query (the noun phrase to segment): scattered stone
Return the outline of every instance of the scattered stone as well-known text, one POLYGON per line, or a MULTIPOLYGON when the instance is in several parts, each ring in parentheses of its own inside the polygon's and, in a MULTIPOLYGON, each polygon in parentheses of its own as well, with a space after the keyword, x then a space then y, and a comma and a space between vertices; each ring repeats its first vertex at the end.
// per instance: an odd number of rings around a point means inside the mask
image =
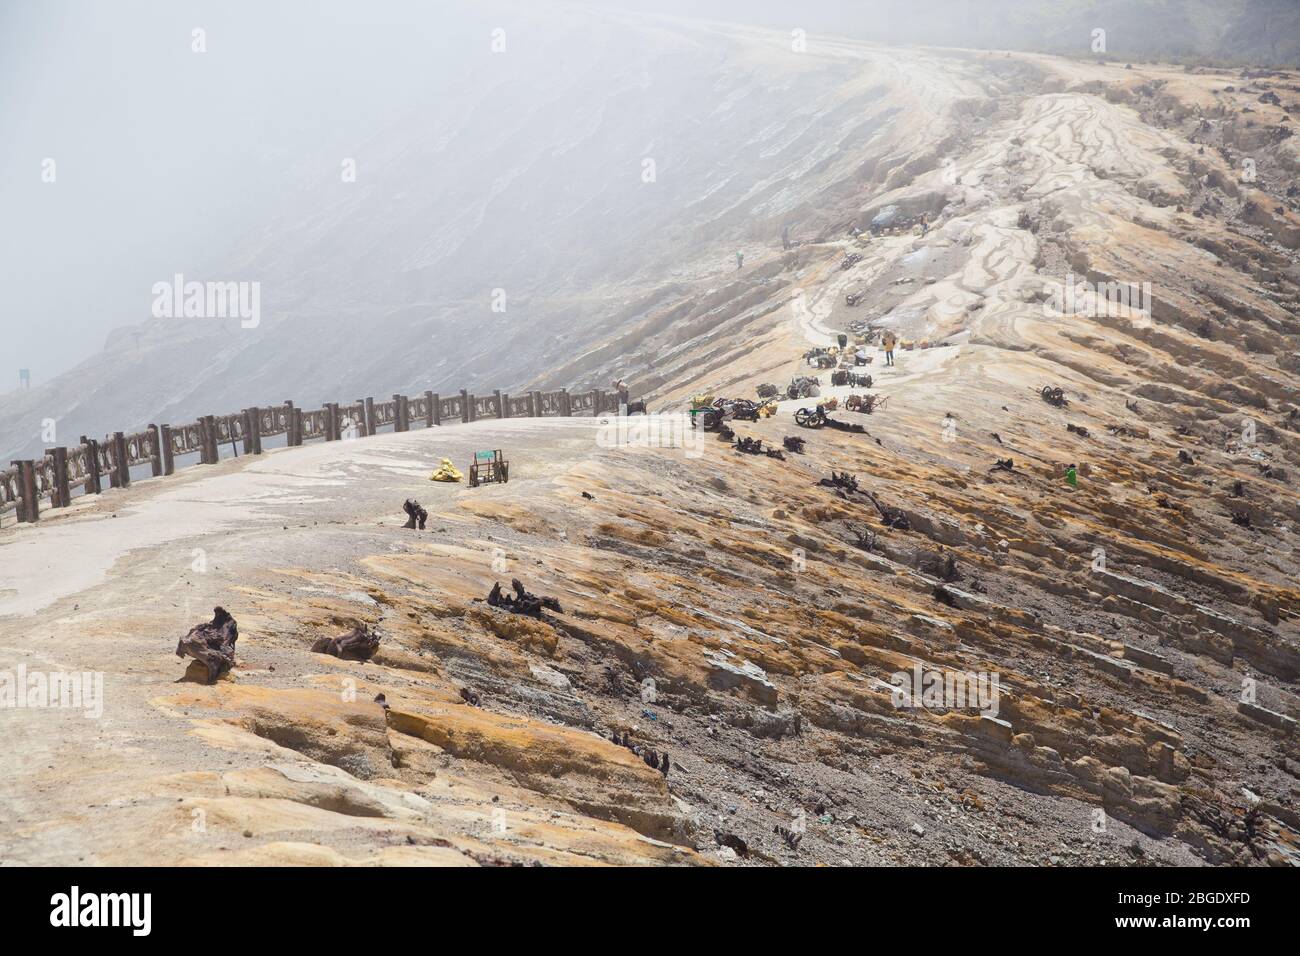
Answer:
POLYGON ((747 857, 749 853, 748 845, 744 840, 733 834, 719 830, 715 830, 715 839, 718 845, 732 850, 741 857, 747 857))
POLYGON ((1288 733, 1294 732, 1297 723, 1295 719, 1284 714, 1279 713, 1254 704, 1241 701, 1238 705, 1238 712, 1247 717, 1288 733))

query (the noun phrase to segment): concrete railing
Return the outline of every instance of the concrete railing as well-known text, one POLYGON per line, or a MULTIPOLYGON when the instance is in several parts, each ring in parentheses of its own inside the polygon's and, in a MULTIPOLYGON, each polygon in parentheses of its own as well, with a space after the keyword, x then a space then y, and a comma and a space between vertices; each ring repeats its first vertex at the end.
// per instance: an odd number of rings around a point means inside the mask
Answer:
POLYGON ((186 425, 149 425, 143 432, 117 433, 98 441, 82 435, 77 446, 48 448, 43 458, 12 461, 8 469, 0 470, 0 524, 12 510, 20 522, 37 522, 42 508, 68 507, 78 486, 84 494, 100 494, 105 487, 128 487, 132 468, 148 465, 153 476, 173 475, 181 458, 197 454, 196 464, 217 464, 222 446, 229 445, 245 454, 262 454, 262 439, 285 435, 288 447, 319 439, 330 441, 373 435, 388 427, 400 433, 414 426, 428 427, 486 419, 594 415, 618 410, 618 394, 597 389, 578 392, 561 389, 552 391, 531 391, 514 396, 495 390, 489 395, 475 395, 464 390, 446 397, 428 390, 419 396, 394 395, 391 400, 378 402, 369 397, 348 403, 329 403, 315 410, 299 409, 291 400, 275 406, 252 406, 234 414, 205 416, 186 425))

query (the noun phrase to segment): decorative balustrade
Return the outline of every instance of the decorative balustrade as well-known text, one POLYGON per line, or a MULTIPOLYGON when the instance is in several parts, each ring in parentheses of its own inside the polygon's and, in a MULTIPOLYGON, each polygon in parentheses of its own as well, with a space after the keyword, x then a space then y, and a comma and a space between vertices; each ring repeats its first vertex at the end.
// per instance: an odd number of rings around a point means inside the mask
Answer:
POLYGON ((153 476, 173 475, 177 459, 197 453, 199 464, 217 464, 223 445, 243 454, 261 454, 261 439, 283 435, 291 447, 316 438, 328 441, 372 435, 387 425, 398 431, 485 419, 595 415, 618 410, 617 395, 599 390, 573 391, 561 389, 510 394, 497 391, 480 396, 464 391, 449 395, 427 392, 417 396, 394 395, 391 400, 358 399, 346 404, 329 403, 318 409, 304 410, 287 401, 280 405, 249 408, 237 413, 203 417, 196 421, 175 426, 165 424, 129 434, 118 432, 99 441, 82 436, 80 445, 47 449, 43 458, 14 461, 0 472, 0 524, 11 510, 21 522, 36 522, 42 507, 68 507, 74 487, 86 494, 101 494, 106 481, 110 487, 128 487, 132 468, 150 464, 153 476))

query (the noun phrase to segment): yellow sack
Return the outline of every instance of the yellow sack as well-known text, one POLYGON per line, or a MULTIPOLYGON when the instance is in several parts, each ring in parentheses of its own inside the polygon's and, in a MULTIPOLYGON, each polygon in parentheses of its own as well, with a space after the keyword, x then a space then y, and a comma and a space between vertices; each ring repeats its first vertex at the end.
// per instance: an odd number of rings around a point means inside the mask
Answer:
POLYGON ((457 470, 449 458, 442 458, 440 467, 430 475, 430 481, 455 482, 459 482, 464 478, 463 474, 457 470))

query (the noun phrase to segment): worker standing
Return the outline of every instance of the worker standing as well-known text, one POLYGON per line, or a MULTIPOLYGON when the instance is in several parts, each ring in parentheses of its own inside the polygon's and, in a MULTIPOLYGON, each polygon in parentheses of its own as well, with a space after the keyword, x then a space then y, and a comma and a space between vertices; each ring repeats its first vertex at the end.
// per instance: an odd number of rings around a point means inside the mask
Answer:
POLYGON ((1077 469, 1075 464, 1070 464, 1067 468, 1065 474, 1065 481, 1070 485, 1077 488, 1078 484, 1077 473, 1077 469))
POLYGON ((736 267, 738 272, 742 268, 743 264, 743 252, 737 250, 735 254, 737 266, 736 267))
POLYGON ((841 351, 846 349, 848 342, 848 336, 844 333, 839 333, 837 337, 838 344, 841 351))
POLYGON ((892 330, 886 330, 883 334, 881 340, 882 347, 885 352, 886 362, 887 366, 894 366, 894 350, 898 339, 892 330))

